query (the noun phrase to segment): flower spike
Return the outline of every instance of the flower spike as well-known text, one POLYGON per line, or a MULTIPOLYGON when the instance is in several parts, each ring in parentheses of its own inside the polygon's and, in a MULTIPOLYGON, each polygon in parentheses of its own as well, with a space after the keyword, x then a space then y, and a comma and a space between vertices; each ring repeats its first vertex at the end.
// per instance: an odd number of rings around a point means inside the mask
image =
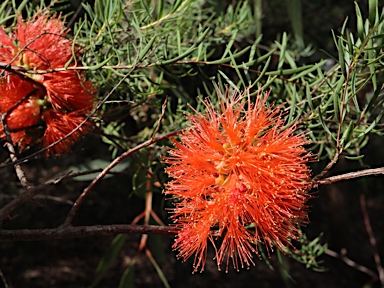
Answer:
POLYGON ((171 210, 174 225, 180 229, 174 244, 173 248, 179 251, 178 257, 184 261, 195 254, 194 271, 203 271, 206 259, 208 241, 212 243, 216 252, 215 257, 219 270, 224 262, 227 270, 230 263, 237 270, 254 265, 253 254, 258 255, 258 244, 263 243, 269 251, 275 247, 283 252, 290 244, 290 239, 298 239, 298 225, 307 223, 307 201, 310 197, 308 191, 311 187, 310 170, 306 163, 312 159, 311 154, 306 151, 303 145, 308 143, 303 133, 296 133, 296 126, 285 128, 279 109, 265 106, 268 94, 262 99, 260 94, 255 103, 251 103, 248 90, 248 100, 243 102, 243 94, 228 90, 224 93, 217 91, 220 101, 218 112, 210 101, 204 101, 207 111, 206 115, 196 112, 188 118, 191 126, 180 135, 180 142, 173 140, 175 147, 171 149, 164 161, 170 166, 165 170, 172 179, 166 186, 165 194, 170 195, 177 202, 171 210))
POLYGON ((22 69, 14 71, 10 67, 5 71, 0 69, 2 76, 0 83, 0 115, 4 115, 5 123, 0 123, 0 138, 6 139, 14 144, 18 144, 20 150, 36 142, 41 142, 45 147, 53 146, 46 150, 46 154, 55 154, 59 155, 69 150, 71 144, 77 140, 90 126, 87 116, 93 109, 95 90, 91 82, 85 80, 84 72, 73 70, 75 69, 61 70, 67 65, 72 68, 77 62, 67 62, 79 57, 79 52, 72 40, 66 38, 67 29, 65 27, 64 22, 55 15, 51 16, 40 9, 30 20, 26 21, 19 17, 14 33, 9 36, 0 27, 0 61, 6 63, 11 67, 17 67, 22 69), (42 138, 40 133, 34 133, 37 127, 44 129, 42 138))

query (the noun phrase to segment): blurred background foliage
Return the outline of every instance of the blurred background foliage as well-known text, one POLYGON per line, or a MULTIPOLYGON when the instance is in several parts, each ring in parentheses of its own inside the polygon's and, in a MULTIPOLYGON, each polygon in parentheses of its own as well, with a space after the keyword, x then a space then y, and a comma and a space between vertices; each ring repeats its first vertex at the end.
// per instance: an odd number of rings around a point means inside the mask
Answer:
MULTIPOLYGON (((125 151, 153 137, 186 127, 185 115, 196 109, 203 112, 204 107, 198 99, 208 97, 216 103, 215 86, 243 91, 249 87, 252 97, 258 97, 261 91, 272 91, 267 102, 282 106, 288 126, 296 121, 302 131, 307 131, 311 142, 309 148, 321 161, 313 163, 314 177, 328 164, 337 162, 330 173, 368 167, 373 156, 364 157, 364 150, 368 154, 382 142, 383 125, 384 43, 384 6, 376 0, 360 1, 302 1, 298 0, 272 1, 157 0, 31 1, 5 0, 0 5, 0 23, 10 33, 19 14, 28 19, 38 8, 49 7, 51 13, 60 13, 70 29, 69 35, 82 50, 81 65, 98 90, 97 103, 93 116, 96 125, 94 131, 74 147, 74 151, 68 157, 44 159, 34 157, 24 167, 35 184, 69 171, 90 173, 63 183, 56 192, 46 194, 36 206, 25 207, 16 220, 9 224, 11 228, 59 226, 69 206, 96 173, 125 151), (60 205, 58 218, 42 219, 54 213, 48 207, 60 205), (65 205, 47 201, 50 195, 69 202, 65 205), (32 222, 28 213, 35 215, 32 222)), ((191 287, 204 287, 216 281, 215 287, 229 283, 239 283, 264 276, 262 283, 291 286, 296 281, 304 285, 327 277, 336 283, 334 287, 354 282, 336 278, 338 274, 307 274, 313 276, 301 277, 291 268, 322 270, 335 269, 316 260, 327 251, 326 239, 340 250, 348 239, 331 230, 350 225, 349 203, 359 201, 339 193, 338 186, 334 184, 334 192, 324 192, 322 200, 313 203, 312 221, 319 226, 306 228, 311 241, 304 235, 296 250, 289 252, 291 258, 281 255, 266 256, 257 268, 234 275, 232 279, 222 278, 209 266, 205 274, 193 276, 191 287), (278 271, 267 272, 267 266, 278 271), (324 231, 325 241, 318 236, 324 231), (327 211, 321 210, 327 205, 331 208, 327 211)), ((151 207, 164 222, 168 222, 165 209, 168 205, 161 194, 166 178, 160 156, 166 153, 167 141, 162 141, 136 153, 115 167, 113 177, 104 180, 93 192, 76 218, 76 224, 96 224, 129 223, 144 210, 150 193, 153 200, 151 207)), ((93 255, 92 266, 84 269, 86 276, 73 277, 83 283, 70 287, 134 287, 156 287, 167 286, 178 287, 189 272, 187 265, 176 262, 170 251, 170 240, 150 235, 148 245, 152 254, 143 260, 136 253, 135 239, 119 235, 114 239, 100 240, 99 252, 93 255), (144 275, 145 270, 151 275, 149 281, 144 275)), ((8 191, 1 201, 5 204, 19 188, 11 167, 3 165, 1 191, 8 191)), ((3 258, 1 264, 6 278, 16 272, 16 268, 5 269, 4 265, 15 265, 19 262, 3 258)), ((28 287, 39 287, 39 279, 24 277, 25 281, 12 279, 15 283, 28 283, 28 287)), ((366 180, 355 185, 364 193, 373 185, 366 180)), ((376 150, 373 165, 382 165, 383 153, 376 150)), ((369 283, 373 278, 358 275, 359 283, 369 283)), ((32 257, 21 266, 28 272, 29 263, 38 263, 32 257)), ((28 255, 31 246, 16 246, 24 254, 28 255)), ((31 147, 21 157, 26 157, 39 148, 31 147)), ((5 162, 9 155, 3 150, 0 159, 5 162)), ((377 203, 382 203, 384 196, 375 194, 377 203)), ((382 206, 371 207, 375 216, 382 206)), ((375 192, 383 188, 382 184, 375 184, 375 192)), ((66 287, 67 280, 54 287, 66 287)), ((354 248, 361 249, 357 239, 354 248)), ((150 224, 160 223, 152 218, 150 224)), ((359 259, 364 262, 368 256, 359 259)))

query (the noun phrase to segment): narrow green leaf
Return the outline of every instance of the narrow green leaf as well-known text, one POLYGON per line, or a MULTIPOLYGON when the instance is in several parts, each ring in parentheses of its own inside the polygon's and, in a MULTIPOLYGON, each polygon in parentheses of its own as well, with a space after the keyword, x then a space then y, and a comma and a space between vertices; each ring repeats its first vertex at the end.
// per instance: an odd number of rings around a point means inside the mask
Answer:
POLYGON ((344 155, 345 158, 349 160, 360 160, 364 158, 364 155, 352 156, 344 155))
POLYGON ((384 109, 382 110, 381 110, 379 114, 376 117, 372 123, 361 133, 355 138, 358 138, 363 137, 369 133, 372 129, 376 127, 377 123, 378 124, 382 117, 384 113, 384 109))
POLYGON ((357 19, 357 27, 358 35, 361 41, 363 41, 365 37, 364 32, 364 27, 363 20, 360 9, 357 3, 358 2, 355 2, 355 6, 357 19))
POLYGON ((313 105, 311 91, 310 92, 310 87, 309 85, 305 85, 306 89, 306 96, 307 102, 312 112, 313 111, 315 110, 313 105))
POLYGON ((369 10, 369 21, 372 27, 373 26, 374 26, 379 17, 378 16, 378 0, 369 0, 368 4, 369 10))
POLYGON ((218 72, 222 75, 228 84, 237 91, 240 92, 239 88, 237 86, 223 71, 219 70, 218 72))
POLYGON ((263 68, 263 69, 260 74, 254 82, 254 84, 253 85, 258 83, 264 76, 269 67, 271 59, 271 57, 269 57, 266 62, 263 68))
POLYGON ((348 17, 346 17, 345 21, 343 23, 342 27, 340 31, 340 34, 343 35, 345 33, 346 27, 348 21, 348 17))
POLYGON ((127 239, 128 236, 124 234, 121 234, 116 236, 100 261, 96 269, 95 274, 95 278, 93 282, 90 287, 96 287, 96 286, 101 280, 104 276, 107 271, 112 265, 118 255, 124 244, 127 239))
POLYGON ((296 91, 295 86, 291 85, 290 84, 292 83, 287 83, 287 85, 285 87, 291 101, 290 102, 290 106, 288 119, 287 124, 291 124, 293 120, 295 114, 296 108, 296 91))
POLYGON ((354 130, 354 123, 351 121, 348 126, 343 132, 342 136, 340 140, 340 145, 342 149, 347 148, 344 146, 348 145, 344 143, 346 143, 350 140, 354 130))
POLYGON ((231 35, 231 39, 230 37, 229 41, 226 46, 226 49, 222 55, 222 58, 226 56, 230 51, 236 39, 237 33, 239 31, 235 30, 234 30, 231 35))
POLYGON ((288 12, 292 27, 293 32, 296 40, 296 43, 299 49, 304 49, 303 32, 302 1, 300 0, 287 0, 285 1, 286 3, 288 12))
POLYGON ((263 90, 267 89, 276 79, 278 77, 276 74, 275 76, 269 77, 269 78, 266 82, 260 89, 263 90))
POLYGON ((164 14, 164 0, 159 0, 158 3, 157 8, 158 6, 157 15, 158 19, 159 19, 163 18, 164 14))
POLYGON ((339 63, 341 67, 341 70, 344 76, 345 78, 347 73, 347 72, 344 54, 345 51, 344 48, 341 38, 339 38, 337 47, 339 59, 339 63))
POLYGON ((207 28, 191 47, 183 53, 171 59, 162 61, 157 61, 156 65, 167 65, 175 62, 186 57, 192 53, 197 49, 196 47, 201 44, 201 43, 205 38, 209 32, 211 28, 207 28))
POLYGON ((89 70, 97 70, 99 69, 109 62, 114 56, 115 55, 112 55, 100 63, 97 64, 92 66, 88 66, 89 70))
POLYGON ((258 250, 257 250, 260 254, 264 262, 267 266, 269 269, 274 270, 273 266, 272 265, 268 259, 271 257, 269 255, 267 256, 264 251, 264 247, 258 242, 256 245, 258 246, 258 250))
MULTIPOLYGON (((25 7, 27 3, 31 2, 27 0, 22 1, 19 5, 18 3, 17 9, 15 9, 15 14, 17 15, 21 13, 25 7)), ((16 8, 15 6, 14 8, 16 8)))
POLYGON ((135 275, 136 261, 132 260, 132 262, 129 267, 125 270, 120 280, 118 288, 133 288, 136 286, 134 285, 135 275))
POLYGON ((161 280, 163 284, 166 288, 170 288, 170 286, 167 279, 166 278, 162 271, 160 267, 157 263, 155 259, 153 257, 149 257, 150 260, 155 269, 161 280))
MULTIPOLYGON (((210 61, 209 64, 215 65, 219 64, 223 64, 226 63, 231 60, 231 59, 240 57, 246 53, 250 48, 249 46, 240 51, 235 53, 230 56, 216 60, 210 61)), ((238 65, 236 66, 240 66, 242 65, 238 65)), ((252 65, 250 64, 251 65, 246 65, 248 66, 252 65)))
POLYGON ((323 118, 323 114, 322 114, 320 106, 318 106, 318 110, 319 118, 321 124, 323 128, 327 133, 328 135, 332 136, 333 139, 334 137, 333 135, 325 123, 323 118))
POLYGON ((243 78, 238 66, 234 64, 236 64, 235 58, 234 58, 232 53, 229 51, 231 59, 231 64, 232 62, 235 66, 234 67, 240 82, 241 82, 244 88, 245 89, 246 89, 246 85, 247 86, 243 78))
POLYGON ((290 78, 291 81, 293 81, 300 78, 305 76, 318 69, 319 68, 323 67, 327 60, 323 60, 318 63, 314 65, 309 65, 309 68, 290 78))
POLYGON ((257 50, 257 46, 260 42, 262 38, 262 35, 258 36, 256 40, 253 43, 251 47, 251 50, 250 50, 248 62, 250 62, 254 60, 254 57, 257 50))
POLYGON ((145 48, 142 48, 139 55, 138 60, 137 62, 140 63, 148 53, 148 52, 152 47, 155 40, 157 38, 156 35, 152 37, 149 41, 144 47, 145 48))
POLYGON ((280 50, 279 61, 277 69, 278 71, 282 70, 283 65, 285 62, 285 55, 287 44, 287 36, 286 32, 284 32, 282 37, 281 46, 279 43, 275 43, 280 47, 280 50))

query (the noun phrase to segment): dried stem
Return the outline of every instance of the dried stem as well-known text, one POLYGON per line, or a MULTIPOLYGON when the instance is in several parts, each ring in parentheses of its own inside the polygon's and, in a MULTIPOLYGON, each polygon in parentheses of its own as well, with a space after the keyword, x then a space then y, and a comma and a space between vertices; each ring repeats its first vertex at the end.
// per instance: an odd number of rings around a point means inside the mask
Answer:
POLYGON ((335 165, 339 158, 341 152, 339 151, 337 151, 334 156, 332 160, 328 163, 321 173, 320 173, 314 178, 315 180, 320 179, 335 165))
POLYGON ((37 186, 29 187, 25 192, 20 195, 15 199, 11 201, 0 209, 0 221, 2 221, 8 217, 12 211, 20 206, 25 203, 29 201, 40 192, 50 186, 58 184, 63 179, 67 176, 66 175, 62 177, 54 180, 49 181, 43 184, 37 186))
POLYGON ((346 264, 351 267, 368 275, 376 279, 377 279, 377 274, 373 271, 368 268, 357 263, 349 258, 343 253, 338 253, 332 250, 328 249, 324 253, 332 257, 337 258, 341 260, 346 264))
POLYGON ((4 132, 6 140, 6 146, 9 152, 10 157, 11 161, 13 164, 16 174, 20 182, 21 186, 25 188, 29 188, 31 186, 27 179, 23 170, 18 162, 18 160, 15 148, 13 144, 12 136, 11 135, 11 131, 8 126, 6 118, 20 105, 25 101, 34 93, 38 90, 34 89, 24 97, 18 101, 6 112, 1 115, 1 122, 4 132))
POLYGON ((1 269, 0 270, 0 277, 3 283, 4 287, 5 288, 9 288, 9 286, 1 269))
POLYGON ((76 227, 70 226, 47 229, 32 229, 8 230, 0 229, 0 241, 35 241, 59 239, 78 238, 97 236, 111 236, 121 234, 148 234, 169 235, 173 235, 177 234, 178 230, 177 228, 168 226, 144 225, 116 224, 109 225, 78 226, 76 227))
POLYGON ((328 177, 320 180, 314 180, 314 186, 330 184, 342 181, 361 177, 365 176, 376 175, 384 174, 384 167, 380 167, 380 168, 371 169, 367 169, 354 172, 347 173, 335 176, 328 177))
POLYGON ((364 218, 364 222, 371 246, 373 251, 374 259, 376 266, 376 268, 379 274, 379 278, 381 286, 384 287, 384 270, 382 266, 379 254, 376 240, 371 226, 369 216, 366 207, 365 196, 363 193, 360 197, 360 201, 362 213, 364 218))
POLYGON ((94 180, 85 188, 72 207, 65 220, 63 224, 65 226, 70 225, 74 217, 82 203, 91 191, 95 185, 103 179, 105 175, 107 175, 111 169, 112 169, 117 165, 123 160, 139 150, 149 146, 154 143, 175 135, 179 133, 182 130, 175 130, 177 131, 170 132, 164 135, 160 136, 156 138, 150 139, 125 152, 121 155, 113 160, 102 172, 98 174, 94 180))

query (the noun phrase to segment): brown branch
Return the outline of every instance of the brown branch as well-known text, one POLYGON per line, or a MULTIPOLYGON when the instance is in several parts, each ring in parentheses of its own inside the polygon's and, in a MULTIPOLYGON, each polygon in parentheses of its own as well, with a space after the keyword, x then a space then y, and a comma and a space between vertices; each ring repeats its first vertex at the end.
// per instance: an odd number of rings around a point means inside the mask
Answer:
POLYGON ((317 175, 314 179, 316 180, 321 178, 335 165, 338 160, 341 153, 341 151, 336 151, 336 152, 333 158, 326 166, 321 173, 317 175))
POLYGON ((347 173, 339 175, 329 177, 319 180, 314 180, 314 186, 330 184, 342 181, 361 177, 365 176, 376 175, 384 174, 384 167, 380 167, 380 168, 371 169, 367 169, 354 172, 347 173))
POLYGON ((1 208, 0 213, 0 222, 9 217, 11 212, 23 204, 29 201, 35 196, 42 190, 46 188, 47 186, 46 184, 42 184, 44 185, 35 186, 28 189, 18 197, 7 204, 1 208))
POLYGON ((372 227, 370 223, 369 216, 366 207, 365 199, 365 195, 363 193, 360 197, 360 201, 362 213, 364 218, 364 222, 369 239, 373 252, 375 262, 377 271, 378 271, 380 283, 384 288, 384 270, 382 266, 378 250, 377 243, 375 237, 373 233, 372 227))
POLYGON ((0 270, 0 277, 3 283, 4 287, 5 288, 9 288, 9 286, 1 269, 0 270))
POLYGON ((177 131, 170 132, 166 134, 153 139, 152 138, 123 153, 118 157, 113 160, 102 172, 98 174, 94 180, 85 188, 80 196, 79 196, 69 212, 63 224, 65 226, 70 225, 74 217, 82 203, 96 184, 102 180, 109 172, 112 169, 117 165, 123 160, 139 150, 144 148, 154 143, 172 136, 177 134, 182 130, 175 130, 177 131))
POLYGON ((332 250, 328 249, 324 253, 330 256, 341 260, 347 265, 370 276, 376 279, 377 279, 377 274, 373 271, 366 267, 357 263, 346 256, 345 253, 338 253, 332 250))
POLYGON ((6 145, 9 152, 10 157, 11 161, 13 164, 16 174, 20 182, 21 186, 25 188, 29 188, 31 186, 27 179, 25 174, 21 166, 18 162, 18 160, 15 148, 13 144, 11 133, 12 132, 7 123, 7 117, 20 105, 25 101, 31 97, 31 95, 38 91, 36 90, 38 89, 33 89, 32 91, 28 93, 28 94, 18 101, 7 111, 1 115, 1 122, 4 132, 6 140, 5 146, 6 145))
POLYGON ((15 199, 11 201, 0 209, 0 222, 9 217, 11 212, 23 204, 29 201, 41 191, 46 188, 50 186, 58 184, 63 179, 67 176, 65 174, 63 177, 53 180, 51 180, 43 184, 36 186, 31 186, 24 192, 15 199))
POLYGON ((48 229, 32 229, 8 230, 0 229, 0 242, 11 241, 37 241, 58 239, 81 238, 95 236, 112 236, 120 234, 146 234, 169 235, 176 235, 178 231, 178 228, 170 226, 142 225, 120 224, 115 224, 111 225, 78 226, 76 227, 70 226, 48 229))
MULTIPOLYGON (((128 65, 105 65, 97 68, 100 69, 112 70, 123 69, 129 69, 136 68, 140 69, 153 67, 162 65, 154 61, 154 63, 147 63, 128 65)), ((52 73, 69 70, 89 70, 95 68, 92 66, 71 66, 67 67, 57 68, 52 69, 40 70, 28 70, 28 74, 43 74, 52 73)), ((227 63, 213 64, 209 61, 193 60, 180 60, 172 63, 172 65, 196 65, 217 66, 226 67, 234 69, 233 65, 227 63)), ((297 86, 303 87, 304 85, 298 81, 290 80, 289 78, 285 78, 279 75, 276 75, 276 78, 286 82, 294 83, 297 86)), ((26 68, 15 66, 9 66, 15 71, 26 72, 26 68)), ((261 74, 263 72, 256 70, 247 68, 248 72, 257 74, 261 74)), ((8 63, 0 62, 0 68, 4 67, 8 63)), ((238 67, 239 69, 244 70, 244 67, 238 67)))

